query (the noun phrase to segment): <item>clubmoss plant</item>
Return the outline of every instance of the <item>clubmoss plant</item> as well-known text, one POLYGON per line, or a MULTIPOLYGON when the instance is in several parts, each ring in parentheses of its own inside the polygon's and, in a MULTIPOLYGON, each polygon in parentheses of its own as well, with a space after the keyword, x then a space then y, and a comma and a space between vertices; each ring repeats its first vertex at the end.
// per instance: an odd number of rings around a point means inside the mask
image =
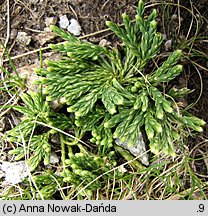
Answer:
MULTIPOLYGON (((73 129, 72 118, 60 113, 56 113, 52 111, 49 102, 46 101, 43 94, 35 92, 30 92, 21 94, 21 98, 25 106, 13 106, 14 109, 24 114, 22 118, 22 122, 11 130, 7 132, 6 137, 8 141, 17 145, 15 149, 9 151, 9 154, 16 155, 14 160, 19 160, 26 158, 31 172, 35 171, 38 166, 43 162, 45 166, 50 165, 51 153, 52 149, 51 136, 58 135, 61 145, 61 160, 63 168, 60 175, 55 174, 49 169, 45 174, 35 175, 33 176, 33 180, 38 190, 35 196, 38 199, 47 199, 52 198, 53 194, 58 191, 57 184, 62 185, 65 183, 69 183, 76 188, 74 191, 84 190, 79 196, 92 195, 94 191, 102 188, 104 182, 106 182, 112 179, 119 179, 122 175, 121 171, 116 170, 113 173, 108 171, 113 169, 116 164, 114 151, 109 152, 106 157, 97 156, 87 151, 85 147, 80 144, 78 140, 69 137, 62 134, 62 132, 68 129, 73 129), (92 184, 90 183, 93 179, 98 178, 92 184), (86 190, 82 188, 89 184, 86 190), (74 153, 74 147, 76 147, 76 153, 74 153)), ((76 138, 82 137, 82 133, 75 125, 74 130, 76 138)))
MULTIPOLYGON (((61 179, 65 182, 69 183, 80 189, 88 185, 87 194, 102 187, 102 182, 111 176, 107 174, 101 178, 102 174, 112 169, 115 165, 115 158, 110 156, 114 145, 116 150, 121 152, 121 148, 116 146, 115 139, 128 143, 129 147, 134 146, 143 128, 147 136, 151 152, 157 154, 161 151, 165 154, 175 156, 174 144, 180 141, 193 131, 201 132, 204 121, 192 115, 177 102, 177 98, 183 97, 192 91, 186 88, 178 89, 174 88, 166 89, 166 83, 172 80, 182 72, 182 65, 178 64, 182 56, 182 50, 176 50, 159 66, 155 69, 150 69, 149 64, 159 52, 162 44, 162 35, 157 32, 156 10, 152 11, 148 17, 144 19, 144 2, 139 0, 135 23, 131 21, 128 15, 123 14, 124 29, 113 22, 107 22, 108 27, 120 38, 123 43, 120 47, 109 48, 82 41, 55 26, 51 27, 53 31, 67 41, 61 45, 54 44, 50 47, 64 55, 61 61, 46 61, 47 67, 36 70, 41 77, 39 84, 46 86, 44 93, 30 92, 20 95, 25 106, 17 106, 13 108, 24 114, 22 122, 7 133, 7 140, 18 145, 16 149, 9 152, 15 154, 18 161, 26 155, 31 171, 35 170, 43 160, 45 165, 49 165, 52 149, 51 136, 57 133, 60 139, 61 155, 61 160, 63 167, 61 179), (62 132, 73 128, 74 135, 80 140, 87 131, 92 135, 91 142, 98 146, 91 150, 84 146, 77 140, 72 140, 62 132), (68 115, 52 111, 49 102, 54 100, 58 100, 67 106, 68 115), (97 181, 89 182, 98 177, 97 181)), ((142 166, 132 163, 133 168, 142 166)), ((121 173, 117 172, 115 178, 119 177, 121 173)), ((129 160, 126 150, 125 159, 129 160)), ((44 187, 40 185, 40 190, 44 187)))
POLYGON ((28 94, 24 93, 21 96, 22 102, 23 100, 25 106, 14 106, 13 108, 18 111, 24 114, 21 122, 15 127, 12 130, 8 131, 6 135, 9 142, 15 143, 19 146, 8 153, 16 155, 15 159, 19 160, 23 158, 27 155, 28 161, 28 165, 30 166, 30 170, 34 171, 39 164, 44 158, 44 164, 48 165, 50 162, 51 151, 50 136, 57 132, 52 129, 45 129, 41 134, 37 129, 39 125, 35 122, 41 122, 60 129, 60 130, 64 130, 68 128, 71 128, 71 124, 69 118, 63 114, 56 113, 52 112, 50 108, 49 103, 44 100, 44 96, 42 94, 35 92, 29 92, 28 94))
MULTIPOLYGON (((94 199, 185 199, 194 198, 199 188, 202 198, 206 199, 205 191, 207 187, 207 183, 196 176, 192 170, 198 168, 193 166, 195 160, 198 164, 199 158, 191 157, 193 153, 184 151, 173 160, 163 155, 150 155, 151 161, 150 166, 145 167, 129 153, 131 146, 137 147, 138 139, 142 134, 146 133, 150 150, 154 153, 162 152, 174 156, 175 144, 186 145, 185 136, 192 135, 194 131, 201 132, 205 122, 187 112, 187 107, 181 107, 177 99, 187 95, 192 91, 186 88, 179 89, 173 88, 167 83, 180 74, 183 69, 179 63, 183 55, 181 50, 177 50, 169 55, 163 63, 159 53, 162 43, 162 35, 157 32, 156 9, 148 16, 144 16, 144 2, 139 1, 135 22, 130 20, 127 14, 123 14, 124 28, 107 21, 108 26, 119 38, 122 42, 118 47, 108 48, 82 41, 52 25, 52 29, 67 41, 61 45, 50 45, 54 49, 63 54, 63 59, 59 61, 46 61, 47 68, 38 69, 37 73, 43 78, 40 83, 46 85, 45 93, 30 92, 21 95, 20 106, 12 107, 23 114, 21 123, 5 134, 8 142, 15 148, 9 153, 16 155, 15 160, 27 160, 31 173, 30 178, 26 179, 17 186, 4 187, 0 194, 2 199, 94 199), (52 111, 50 102, 57 99, 66 104, 61 111, 52 111), (55 165, 50 166, 53 150, 61 160, 55 165), (129 144, 129 151, 116 144, 119 140, 129 144), (114 149, 129 162, 124 164, 122 159, 115 153, 114 149), (92 136, 91 143, 89 142, 90 132, 92 136), (69 113, 63 111, 67 106, 69 113), (79 139, 85 138, 86 143, 79 139), (57 141, 52 141, 55 135, 57 141), (134 172, 129 172, 131 167, 134 172)), ((18 77, 13 77, 5 70, 1 68, 9 78, 0 82, 3 86, 0 91, 11 90, 12 95, 20 87, 25 89, 24 82, 18 77)))
POLYGON ((92 196, 93 194, 92 192, 96 190, 101 189, 105 186, 103 183, 111 180, 116 179, 116 180, 122 177, 122 173, 116 169, 113 173, 108 171, 113 170, 114 165, 116 165, 116 161, 113 158, 114 152, 109 153, 107 157, 103 157, 97 156, 90 154, 86 152, 84 153, 69 154, 69 159, 66 160, 66 163, 70 168, 65 169, 61 174, 63 176, 63 180, 64 182, 68 182, 76 187, 77 192, 78 191, 82 190, 81 195, 85 196, 85 192, 88 196, 92 196), (86 186, 88 187, 84 190, 83 190, 86 186))
POLYGON ((191 132, 191 130, 201 132, 204 121, 192 115, 182 108, 177 102, 176 98, 183 97, 192 91, 186 88, 179 89, 173 88, 169 90, 166 89, 166 83, 170 81, 180 74, 183 69, 182 65, 178 63, 182 56, 182 50, 177 50, 170 54, 168 58, 159 66, 154 70, 147 70, 148 64, 158 53, 162 44, 162 35, 157 32, 157 24, 156 20, 157 14, 155 8, 146 19, 144 16, 144 2, 139 0, 136 18, 134 24, 126 13, 123 17, 124 29, 113 22, 108 21, 107 26, 120 38, 123 43, 121 47, 114 47, 111 49, 97 45, 88 42, 84 42, 55 26, 50 27, 61 37, 67 41, 63 44, 59 45, 54 44, 50 46, 53 50, 63 53, 63 59, 59 61, 46 61, 47 68, 42 68, 36 72, 42 77, 41 83, 46 85, 46 101, 52 101, 58 99, 63 103, 68 104, 68 112, 75 115, 75 123, 83 132, 90 131, 93 137, 90 141, 95 143, 99 146, 100 152, 104 154, 114 143, 114 139, 119 138, 121 142, 128 142, 129 146, 133 146, 136 142, 142 127, 144 127, 148 138, 150 150, 157 155, 160 151, 175 157, 174 143, 191 132))
POLYGON ((63 186, 63 179, 59 176, 54 174, 54 173, 50 171, 46 173, 43 172, 42 174, 34 175, 32 178, 36 186, 37 187, 32 189, 35 191, 35 195, 36 199, 46 199, 44 200, 54 199, 53 196, 59 189, 60 191, 60 187, 63 186))

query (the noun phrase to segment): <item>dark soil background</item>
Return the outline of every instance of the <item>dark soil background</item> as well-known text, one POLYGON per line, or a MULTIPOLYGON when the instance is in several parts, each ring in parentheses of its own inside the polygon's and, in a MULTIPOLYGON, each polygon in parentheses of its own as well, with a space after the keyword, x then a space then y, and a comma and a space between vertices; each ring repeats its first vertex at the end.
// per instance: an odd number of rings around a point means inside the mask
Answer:
MULTIPOLYGON (((8 10, 7 5, 8 1, 4 0, 0 0, 0 41, 4 44, 6 38, 8 39, 7 48, 11 57, 14 58, 20 55, 41 48, 40 42, 37 40, 37 36, 43 32, 46 25, 46 18, 51 17, 55 17, 57 21, 56 25, 58 25, 59 17, 66 14, 68 18, 74 18, 78 20, 81 26, 82 30, 81 36, 106 29, 105 21, 111 20, 117 23, 122 23, 121 15, 126 11, 132 18, 136 12, 137 0, 9 0, 9 21, 7 16, 8 10), (28 36, 32 36, 29 45, 23 45, 17 42, 16 38, 19 31, 25 32, 28 36)), ((159 13, 158 21, 159 25, 159 31, 166 35, 162 50, 165 52, 168 39, 172 39, 172 46, 168 48, 167 53, 177 48, 182 48, 187 57, 183 60, 184 68, 184 72, 180 77, 176 79, 175 84, 179 86, 187 86, 191 89, 196 89, 184 100, 188 105, 197 102, 191 109, 191 112, 197 116, 203 119, 207 122, 208 120, 208 42, 204 37, 208 37, 208 0, 191 1, 173 0, 156 1, 152 0, 147 2, 147 8, 151 9, 156 8, 159 13), (177 18, 173 18, 176 13, 177 18), (198 39, 194 40, 195 36, 198 39)), ((189 140, 190 144, 190 149, 197 147, 193 153, 197 158, 202 152, 208 154, 208 143, 203 140, 208 140, 208 127, 205 126, 204 132, 189 140)), ((30 65, 37 63, 39 56, 38 51, 30 54, 14 59, 14 63, 17 68, 30 65)), ((117 43, 117 38, 107 31, 86 38, 90 41, 98 43, 103 37, 112 43, 117 43)), ((46 48, 48 43, 56 43, 62 40, 59 38, 54 38, 48 41, 42 46, 46 48)), ((201 173, 207 174, 206 170, 201 168, 200 162, 197 166, 201 173)), ((7 67, 6 56, 3 56, 5 66, 7 67)), ((46 54, 49 50, 44 51, 46 54)))
MULTIPOLYGON (((40 48, 40 45, 36 39, 36 36, 42 32, 46 26, 45 22, 47 17, 52 17, 57 18, 57 26, 60 15, 67 15, 68 19, 74 18, 78 20, 82 28, 82 35, 93 33, 101 30, 106 29, 105 21, 112 20, 121 24, 121 14, 125 12, 132 16, 136 13, 135 9, 137 4, 137 0, 74 0, 20 0, 10 0, 10 35, 8 47, 11 56, 15 56, 36 49, 40 48), (27 35, 32 37, 30 44, 26 46, 19 44, 15 42, 18 31, 22 31, 28 34, 27 35)), ((7 29, 8 23, 6 15, 7 11, 7 1, 2 1, 0 8, 0 38, 3 43, 7 35, 7 29)), ((18 67, 25 66, 26 63, 32 64, 38 58, 37 54, 33 55, 27 56, 18 61, 18 67)), ((94 42, 99 42, 99 40, 109 34, 108 32, 92 37, 88 39, 94 42)))

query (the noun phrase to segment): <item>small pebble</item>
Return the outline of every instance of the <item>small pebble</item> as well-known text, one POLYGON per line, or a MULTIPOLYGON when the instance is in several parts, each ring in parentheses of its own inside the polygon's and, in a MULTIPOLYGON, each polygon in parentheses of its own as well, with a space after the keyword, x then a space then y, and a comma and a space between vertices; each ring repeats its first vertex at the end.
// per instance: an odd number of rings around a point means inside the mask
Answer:
POLYGON ((59 162, 59 159, 55 152, 52 152, 50 158, 50 162, 51 164, 55 164, 59 162))
POLYGON ((45 29, 44 27, 44 32, 41 33, 35 36, 34 39, 38 41, 40 44, 41 45, 43 45, 49 41, 53 39, 55 39, 53 38, 57 35, 55 33, 51 31, 50 27, 46 27, 45 29))
POLYGON ((172 39, 170 39, 166 41, 164 45, 165 45, 165 47, 166 51, 170 50, 172 46, 172 39))
POLYGON ((27 65, 23 67, 17 68, 18 73, 21 78, 25 79, 25 83, 28 89, 28 90, 35 91, 39 91, 39 87, 38 85, 34 85, 34 82, 39 80, 39 76, 34 72, 34 68, 38 68, 39 66, 39 64, 30 64, 28 65, 27 65))
POLYGON ((81 27, 78 21, 74 19, 71 19, 70 22, 69 27, 68 25, 67 30, 71 33, 76 36, 79 36, 81 33, 81 27))
POLYGON ((45 22, 46 27, 49 27, 51 25, 55 25, 57 22, 57 18, 55 17, 46 17, 45 22))
POLYGON ((28 36, 26 32, 18 32, 17 36, 17 40, 20 44, 25 45, 29 45, 31 41, 31 36, 28 36))
POLYGON ((109 46, 111 44, 108 40, 104 39, 101 39, 99 43, 100 46, 105 47, 109 46))
POLYGON ((64 15, 60 17, 60 19, 59 24, 60 28, 66 29, 69 25, 69 21, 66 15, 64 15))
POLYGON ((165 40, 167 39, 167 35, 165 34, 162 35, 164 41, 165 40))
POLYGON ((56 110, 62 107, 64 105, 62 104, 61 104, 60 100, 55 100, 51 102, 51 108, 52 110, 56 110))

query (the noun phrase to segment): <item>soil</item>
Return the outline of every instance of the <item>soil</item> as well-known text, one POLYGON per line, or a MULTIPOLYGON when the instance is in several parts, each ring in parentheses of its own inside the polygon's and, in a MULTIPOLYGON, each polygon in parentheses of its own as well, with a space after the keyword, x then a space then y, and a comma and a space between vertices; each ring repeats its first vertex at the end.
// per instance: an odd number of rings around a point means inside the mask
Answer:
MULTIPOLYGON (((10 27, 9 40, 7 46, 11 56, 15 56, 40 48, 41 45, 37 39, 38 35, 44 32, 44 28, 46 27, 46 18, 53 17, 56 21, 58 26, 59 17, 62 15, 67 15, 68 19, 74 18, 78 20, 82 28, 82 35, 93 33, 101 30, 106 29, 105 21, 112 20, 118 23, 121 23, 121 14, 125 12, 132 16, 135 14, 135 8, 137 4, 137 0, 87 0, 59 0, 57 1, 53 0, 47 1, 49 0, 10 0, 10 19, 9 23, 10 27), (28 45, 18 43, 16 39, 18 32, 24 32, 32 38, 28 45)), ((4 1, 0 7, 0 38, 3 43, 8 34, 7 30, 8 22, 6 14, 7 12, 7 1, 4 1)), ((27 64, 33 64, 38 58, 38 52, 24 57, 15 62, 18 67, 24 66, 27 64)), ((90 41, 97 42, 102 38, 109 34, 109 32, 107 32, 88 38, 90 41)), ((53 40, 53 42, 57 42, 58 40, 53 40)), ((46 46, 47 42, 43 45, 46 46)))
MULTIPOLYGON (((53 17, 57 26, 60 15, 66 15, 69 19, 74 18, 79 21, 82 29, 81 37, 88 34, 95 34, 87 38, 87 40, 98 43, 103 37, 112 43, 117 43, 117 38, 107 31, 97 34, 93 33, 106 29, 105 21, 111 20, 117 23, 122 23, 121 15, 125 12, 132 17, 135 15, 135 10, 138 0, 45 0, 13 0, 7 1, 0 0, 0 41, 4 44, 6 39, 8 39, 6 46, 11 57, 14 58, 14 63, 17 68, 26 67, 29 65, 37 65, 39 61, 39 52, 30 52, 45 46, 46 48, 49 43, 56 43, 61 41, 61 39, 53 36, 41 45, 38 36, 45 31, 47 18, 53 17), (30 39, 28 44, 22 44, 17 41, 18 32, 25 32, 30 39), (21 57, 21 55, 29 52, 31 53, 21 57), (9 11, 7 6, 9 1, 9 11)), ((186 37, 190 39, 194 37, 196 30, 198 36, 208 36, 208 0, 190 1, 156 1, 152 0, 147 5, 151 8, 155 5, 160 13, 158 19, 160 32, 164 33, 166 37, 163 46, 163 50, 167 49, 165 42, 172 38, 172 45, 179 48, 182 43, 184 46, 186 37), (174 6, 169 9, 167 5, 162 5, 161 2, 171 2, 174 6), (178 2, 180 2, 180 17, 175 19, 173 15, 178 15, 178 2), (191 9, 197 15, 193 18, 190 12, 191 9), (169 13, 164 14, 162 8, 164 6, 169 13), (199 29, 197 29, 197 21, 199 25, 199 29), (177 38, 173 37, 177 34, 177 38)), ((208 59, 200 54, 206 54, 208 57, 208 50, 207 41, 200 41, 200 38, 183 50, 189 55, 190 46, 197 54, 190 59, 197 64, 190 64, 190 60, 185 59, 183 63, 184 65, 184 73, 180 78, 176 79, 177 85, 185 85, 192 89, 196 90, 185 99, 188 104, 196 104, 189 110, 194 114, 208 122, 208 100, 207 96, 208 92, 208 69, 208 59)), ((199 144, 197 151, 192 154, 197 157, 200 153, 200 148, 204 152, 208 153, 208 148, 199 143, 208 138, 208 127, 205 126, 204 132, 196 137, 190 139, 190 149, 199 144)), ((207 174, 207 170, 200 169, 200 163, 195 168, 201 173, 207 174)), ((7 66, 7 56, 3 55, 4 65, 7 66)), ((43 49, 46 56, 51 51, 43 49)), ((5 101, 1 96, 1 103, 5 101)), ((168 51, 172 51, 170 46, 168 51)))

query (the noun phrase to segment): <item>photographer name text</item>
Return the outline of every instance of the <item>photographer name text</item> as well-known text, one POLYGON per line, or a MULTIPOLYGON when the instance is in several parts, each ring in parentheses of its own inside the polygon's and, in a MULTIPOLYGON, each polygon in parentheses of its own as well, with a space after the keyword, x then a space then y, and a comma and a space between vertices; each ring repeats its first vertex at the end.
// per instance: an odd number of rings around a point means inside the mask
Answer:
POLYGON ((116 206, 115 205, 107 204, 107 205, 102 203, 99 205, 88 204, 90 203, 86 204, 80 205, 79 204, 71 205, 62 205, 48 204, 44 206, 45 205, 28 205, 24 204, 16 205, 17 204, 9 205, 4 204, 3 209, 4 214, 11 213, 15 214, 16 213, 41 213, 47 212, 48 213, 55 213, 59 212, 64 213, 74 213, 87 212, 91 213, 96 212, 106 212, 113 213, 117 212, 116 206))

